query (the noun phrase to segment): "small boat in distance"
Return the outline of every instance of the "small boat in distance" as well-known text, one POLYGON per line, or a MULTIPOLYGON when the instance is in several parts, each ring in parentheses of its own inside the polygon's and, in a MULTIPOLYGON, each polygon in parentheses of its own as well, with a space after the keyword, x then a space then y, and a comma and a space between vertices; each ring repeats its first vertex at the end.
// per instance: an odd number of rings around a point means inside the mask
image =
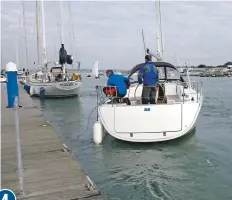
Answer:
POLYGON ((114 74, 121 75, 123 74, 119 71, 118 71, 116 72, 114 72, 116 73, 114 74))
POLYGON ((99 76, 104 76, 104 73, 103 72, 99 72, 99 76))
POLYGON ((5 83, 6 81, 6 77, 4 75, 0 75, 0 81, 1 83, 5 83))
POLYGON ((18 74, 19 76, 24 74, 24 71, 22 70, 18 70, 17 72, 17 76, 18 74))

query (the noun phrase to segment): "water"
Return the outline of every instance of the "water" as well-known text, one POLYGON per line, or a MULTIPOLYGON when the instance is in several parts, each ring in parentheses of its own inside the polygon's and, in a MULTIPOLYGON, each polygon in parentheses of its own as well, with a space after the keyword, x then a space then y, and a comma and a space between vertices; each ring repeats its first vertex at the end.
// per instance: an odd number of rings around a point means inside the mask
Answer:
POLYGON ((107 200, 125 199, 142 200, 157 199, 194 200, 198 199, 205 200, 232 199, 231 184, 232 186, 232 94, 231 90, 232 82, 232 78, 203 78, 204 94, 205 98, 200 115, 197 122, 197 128, 186 137, 172 141, 160 143, 146 144, 139 144, 123 142, 115 139, 110 136, 106 137, 102 146, 97 147, 93 145, 92 138, 92 128, 93 124, 96 119, 96 111, 90 118, 89 130, 77 140, 77 135, 83 133, 87 125, 87 120, 91 111, 96 105, 96 95, 94 87, 97 84, 104 84, 107 79, 101 80, 89 79, 85 78, 80 94, 79 98, 35 100, 42 110, 47 120, 51 122, 54 128, 66 144, 75 154, 79 162, 97 185, 99 189, 107 200))

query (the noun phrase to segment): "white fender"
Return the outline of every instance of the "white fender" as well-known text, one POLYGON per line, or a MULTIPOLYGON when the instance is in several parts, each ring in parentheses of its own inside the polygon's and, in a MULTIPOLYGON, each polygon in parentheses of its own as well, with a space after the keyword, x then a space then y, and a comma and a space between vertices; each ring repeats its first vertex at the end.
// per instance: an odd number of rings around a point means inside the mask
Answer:
POLYGON ((32 86, 30 86, 30 95, 33 95, 34 93, 34 87, 32 86))
POLYGON ((93 139, 94 143, 98 145, 102 143, 103 139, 103 128, 102 124, 98 121, 96 121, 93 126, 93 139))

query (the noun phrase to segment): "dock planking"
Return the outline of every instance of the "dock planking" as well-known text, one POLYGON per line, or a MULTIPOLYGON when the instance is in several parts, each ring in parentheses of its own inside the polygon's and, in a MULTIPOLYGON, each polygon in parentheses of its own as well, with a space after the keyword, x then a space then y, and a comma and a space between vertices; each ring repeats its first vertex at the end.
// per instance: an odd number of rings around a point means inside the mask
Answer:
POLYGON ((19 187, 17 171, 17 161, 16 142, 15 125, 14 110, 7 108, 7 94, 5 85, 1 83, 1 188, 10 189, 16 193, 18 199, 39 200, 43 199, 56 200, 76 200, 80 199, 91 200, 98 200, 103 199, 102 195, 95 189, 88 189, 87 184, 88 184, 85 172, 83 170, 74 159, 69 152, 64 151, 63 144, 58 136, 44 118, 39 110, 35 105, 33 101, 23 88, 19 86, 20 105, 23 106, 19 109, 20 129, 20 134, 22 153, 22 158, 24 173, 24 196, 19 196, 19 187))

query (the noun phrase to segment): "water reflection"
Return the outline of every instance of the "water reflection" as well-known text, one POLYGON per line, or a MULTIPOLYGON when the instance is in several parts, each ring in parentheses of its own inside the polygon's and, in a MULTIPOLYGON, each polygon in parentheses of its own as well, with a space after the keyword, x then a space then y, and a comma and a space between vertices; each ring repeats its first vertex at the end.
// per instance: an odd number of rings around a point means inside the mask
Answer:
POLYGON ((79 162, 97 185, 107 200, 114 199, 120 199, 124 200, 129 199, 139 200, 144 199, 165 199, 192 200, 199 199, 203 200, 232 199, 231 189, 232 181, 231 167, 232 163, 230 152, 232 151, 231 123, 232 97, 230 86, 232 79, 206 78, 204 82, 204 92, 205 98, 200 115, 197 122, 197 128, 185 136, 171 141, 156 143, 131 143, 118 140, 110 136, 106 137, 101 146, 94 146, 92 139, 92 128, 93 124, 96 119, 95 111, 90 118, 89 129, 81 138, 77 139, 77 135, 85 130, 87 125, 87 120, 91 111, 96 104, 96 98, 94 86, 103 84, 106 80, 85 79, 81 91, 79 98, 75 98, 64 100, 46 100, 39 102, 48 121, 58 122, 56 127, 67 146, 72 149, 79 162))
POLYGON ((185 160, 187 155, 196 151, 198 140, 195 134, 197 129, 193 129, 190 133, 183 137, 173 141, 156 143, 131 143, 115 139, 108 135, 101 146, 94 146, 96 159, 97 161, 95 166, 101 166, 100 170, 104 170, 104 175, 102 175, 102 182, 98 179, 102 188, 109 190, 114 190, 114 193, 122 199, 171 199, 168 187, 167 188, 166 182, 173 183, 177 180, 184 180, 186 175, 185 169, 181 169, 179 161, 185 160), (128 190, 132 192, 129 196, 125 196, 128 190), (108 180, 103 182, 106 178, 108 180))

